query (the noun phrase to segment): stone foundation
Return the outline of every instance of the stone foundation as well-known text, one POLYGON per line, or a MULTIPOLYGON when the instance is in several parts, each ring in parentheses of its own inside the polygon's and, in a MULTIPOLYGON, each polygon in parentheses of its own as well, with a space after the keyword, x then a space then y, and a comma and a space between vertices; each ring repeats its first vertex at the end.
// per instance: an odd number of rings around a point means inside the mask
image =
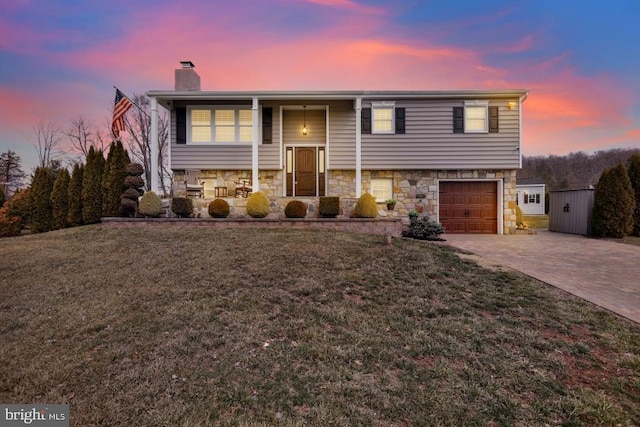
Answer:
MULTIPOLYGON (((476 179, 503 180, 503 234, 514 234, 516 229, 516 170, 362 170, 362 193, 370 192, 370 183, 372 178, 387 178, 393 180, 393 198, 398 200, 394 211, 388 211, 383 203, 379 204, 379 216, 398 217, 408 220, 408 213, 412 211, 423 213, 434 219, 438 217, 438 180, 476 179)), ((201 171, 201 180, 205 182, 205 199, 193 199, 197 217, 208 218, 207 205, 214 197, 214 187, 226 187, 228 196, 226 199, 230 205, 232 217, 246 217, 246 199, 234 198, 236 182, 242 179, 250 180, 250 170, 222 171, 205 171, 201 171)), ((280 170, 262 170, 259 175, 260 189, 270 198, 273 216, 283 216, 284 208, 289 201, 295 199, 304 201, 308 206, 308 217, 316 217, 318 209, 318 197, 298 197, 294 198, 280 197, 284 190, 284 172, 280 170)), ((340 197, 341 215, 348 217, 356 201, 355 170, 327 170, 326 195, 340 197)), ((174 189, 180 189, 185 179, 177 172, 174 177, 174 189)), ((176 197, 185 196, 178 193, 174 191, 176 197)))

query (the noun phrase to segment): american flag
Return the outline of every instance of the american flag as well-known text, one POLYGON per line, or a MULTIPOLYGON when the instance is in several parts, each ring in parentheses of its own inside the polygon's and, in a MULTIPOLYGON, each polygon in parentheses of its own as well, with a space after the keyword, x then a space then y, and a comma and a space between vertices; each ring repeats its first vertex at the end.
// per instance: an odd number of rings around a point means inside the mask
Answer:
POLYGON ((115 139, 119 139, 120 132, 125 130, 125 126, 124 117, 125 113, 130 109, 133 104, 120 90, 116 88, 116 93, 115 97, 113 118, 112 127, 112 131, 115 139))

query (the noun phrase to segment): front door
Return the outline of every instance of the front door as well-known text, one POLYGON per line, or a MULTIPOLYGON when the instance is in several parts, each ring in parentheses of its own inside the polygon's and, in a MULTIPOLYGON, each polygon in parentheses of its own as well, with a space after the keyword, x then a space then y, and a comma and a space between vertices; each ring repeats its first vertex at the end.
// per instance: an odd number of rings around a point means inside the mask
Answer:
POLYGON ((316 147, 295 147, 295 172, 294 176, 295 194, 297 196, 316 196, 316 147))

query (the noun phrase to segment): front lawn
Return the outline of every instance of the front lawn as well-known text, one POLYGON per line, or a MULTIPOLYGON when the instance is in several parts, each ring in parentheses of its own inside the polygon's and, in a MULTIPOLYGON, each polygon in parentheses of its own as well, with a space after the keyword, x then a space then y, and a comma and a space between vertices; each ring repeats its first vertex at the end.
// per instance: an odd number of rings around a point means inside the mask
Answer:
POLYGON ((422 241, 395 239, 389 248, 382 237, 332 232, 288 230, 220 230, 197 227, 109 228, 98 225, 0 240, 0 403, 70 403, 73 426, 344 425, 406 426, 411 425, 483 425, 640 425, 640 326, 515 272, 492 272, 458 256, 449 248, 422 241))

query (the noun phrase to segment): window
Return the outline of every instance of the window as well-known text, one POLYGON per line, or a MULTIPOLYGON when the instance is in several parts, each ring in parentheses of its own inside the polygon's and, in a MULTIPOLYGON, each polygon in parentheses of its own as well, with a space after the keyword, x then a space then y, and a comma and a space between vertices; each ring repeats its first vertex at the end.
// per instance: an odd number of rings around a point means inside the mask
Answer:
POLYGON ((388 199, 393 198, 393 179, 389 178, 372 178, 371 181, 371 195, 375 198, 377 203, 384 203, 388 199))
POLYGON ((540 194, 538 193, 531 193, 533 194, 528 194, 528 196, 525 200, 525 203, 538 204, 540 204, 540 194))
POLYGON ((371 107, 362 108, 361 115, 361 134, 406 134, 406 126, 405 107, 399 108, 395 107, 395 102, 384 101, 386 102, 372 102, 371 107))
POLYGON ((252 142, 253 138, 253 128, 252 109, 230 108, 191 108, 189 114, 190 143, 221 143, 252 142))
POLYGON ((497 106, 489 106, 488 101, 466 101, 463 107, 453 107, 453 133, 495 133, 499 132, 499 110, 497 106))
POLYGON ((394 109, 393 105, 389 106, 385 105, 375 105, 374 103, 372 110, 372 124, 373 126, 372 133, 376 134, 385 133, 394 133, 394 109))
POLYGON ((488 133, 488 101, 465 101, 464 124, 465 133, 488 133))

